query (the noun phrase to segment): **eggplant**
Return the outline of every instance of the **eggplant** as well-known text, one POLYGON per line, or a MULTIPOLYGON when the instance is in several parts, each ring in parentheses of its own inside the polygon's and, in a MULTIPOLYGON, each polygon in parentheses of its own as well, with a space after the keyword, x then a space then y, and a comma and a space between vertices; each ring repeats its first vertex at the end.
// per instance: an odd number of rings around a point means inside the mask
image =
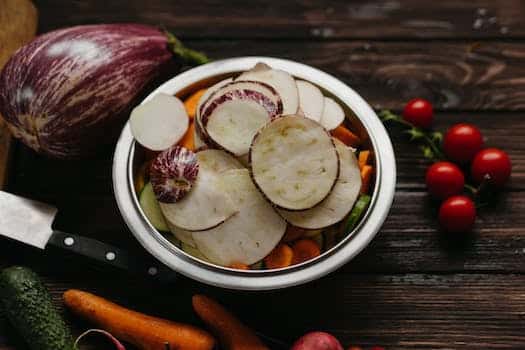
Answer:
POLYGON ((150 26, 137 24, 103 24, 77 26, 58 30, 41 35, 14 54, 0 73, 0 111, 13 135, 35 151, 52 157, 65 159, 78 158, 91 155, 110 143, 114 142, 132 104, 146 86, 163 72, 180 66, 181 62, 201 64, 208 61, 206 56, 183 46, 173 35, 150 26))

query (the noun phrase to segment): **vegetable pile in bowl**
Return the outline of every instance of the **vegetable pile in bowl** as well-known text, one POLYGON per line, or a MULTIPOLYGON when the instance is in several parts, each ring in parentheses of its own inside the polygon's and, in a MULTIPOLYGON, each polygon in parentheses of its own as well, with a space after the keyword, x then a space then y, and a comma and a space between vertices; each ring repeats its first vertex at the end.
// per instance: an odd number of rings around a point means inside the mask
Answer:
POLYGON ((153 226, 187 254, 201 261, 237 270, 262 270, 284 268, 310 261, 333 247, 356 227, 370 202, 369 193, 373 187, 373 151, 367 148, 366 136, 350 123, 342 106, 312 83, 296 79, 287 72, 259 63, 251 69, 194 92, 183 101, 174 96, 160 93, 133 110, 129 123, 134 137, 142 147, 143 163, 135 174, 135 187, 143 213, 153 226))

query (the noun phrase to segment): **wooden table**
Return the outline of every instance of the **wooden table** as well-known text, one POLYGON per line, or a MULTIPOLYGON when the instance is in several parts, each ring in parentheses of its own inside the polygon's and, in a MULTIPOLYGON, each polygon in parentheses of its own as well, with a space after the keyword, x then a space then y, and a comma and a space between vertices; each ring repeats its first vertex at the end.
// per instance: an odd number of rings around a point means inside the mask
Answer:
MULTIPOLYGON (((398 168, 398 182, 394 205, 384 226, 369 247, 353 261, 329 276, 308 285, 275 292, 255 293, 229 291, 212 288, 181 277, 175 285, 165 286, 96 266, 84 260, 55 252, 44 253, 2 239, 0 251, 1 265, 26 264, 42 274, 59 307, 62 291, 74 287, 92 291, 139 310, 176 320, 197 322, 190 309, 190 296, 196 292, 214 295, 257 330, 289 342, 309 330, 327 330, 339 337, 345 345, 381 345, 389 349, 525 349, 525 2, 480 0, 404 1, 253 1, 85 0, 69 1, 41 0, 36 2, 40 12, 39 32, 76 24, 130 21, 165 25, 192 47, 206 51, 213 58, 249 55, 265 55, 289 58, 310 64, 336 76, 355 89, 376 108, 400 110, 409 98, 420 96, 430 99, 435 104, 437 128, 443 130, 458 121, 472 122, 480 127, 488 145, 508 150, 513 162, 513 178, 496 205, 480 211, 474 233, 465 237, 446 237, 437 228, 435 206, 424 191, 424 172, 428 164, 420 155, 420 151, 400 136, 393 136, 398 168)), ((96 159, 73 162, 52 161, 36 155, 20 144, 16 144, 8 187, 10 191, 55 204, 60 210, 56 223, 57 228, 96 238, 132 249, 141 249, 121 219, 112 195, 110 151, 96 159)), ((0 350, 14 349, 17 339, 6 325, 1 328, 0 350)), ((88 326, 67 315, 77 331, 88 326)))

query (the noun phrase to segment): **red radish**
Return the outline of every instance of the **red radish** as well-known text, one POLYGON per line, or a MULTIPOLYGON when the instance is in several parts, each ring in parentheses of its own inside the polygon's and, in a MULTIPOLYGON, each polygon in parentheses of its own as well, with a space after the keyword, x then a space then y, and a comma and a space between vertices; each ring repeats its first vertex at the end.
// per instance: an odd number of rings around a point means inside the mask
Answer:
POLYGON ((318 122, 320 121, 323 113, 324 105, 324 97, 321 91, 315 86, 307 81, 297 80, 296 83, 299 96, 299 106, 300 108, 307 118, 311 119, 318 122))
POLYGON ((201 122, 206 134, 209 136, 209 140, 215 145, 237 156, 241 156, 247 154, 254 136, 260 128, 280 114, 279 106, 268 97, 262 93, 252 90, 243 89, 239 90, 228 91, 212 100, 207 106, 201 115, 201 122))
POLYGON ((269 66, 263 63, 258 63, 251 69, 241 74, 236 80, 251 80, 263 82, 269 85, 275 89, 281 98, 283 103, 283 115, 293 114, 297 112, 299 104, 299 98, 296 84, 294 78, 288 73, 284 71, 276 69, 273 69, 269 66))
POLYGON ((478 128, 473 125, 465 123, 460 123, 452 126, 446 133, 443 140, 443 149, 448 158, 455 162, 464 163, 471 161, 474 157, 481 149, 483 145, 483 139, 481 133, 478 128))
POLYGON ((430 128, 432 124, 433 120, 433 109, 432 104, 428 101, 424 99, 420 98, 416 98, 409 101, 406 105, 403 111, 403 118, 412 124, 417 127, 424 128, 430 128))
POLYGON ((426 175, 426 182, 429 192, 436 198, 444 199, 462 192, 464 187, 464 176, 461 170, 455 164, 448 162, 437 162, 428 168, 426 175))
POLYGON ((471 167, 471 173, 472 177, 477 183, 481 183, 487 177, 490 184, 501 187, 507 182, 511 174, 511 162, 509 157, 506 152, 496 148, 487 148, 477 153, 473 160, 471 167))
POLYGON ((298 339, 292 346, 291 350, 343 350, 343 348, 339 341, 333 336, 331 334, 324 332, 310 332, 298 339))
POLYGON ((199 170, 196 154, 189 150, 179 146, 175 146, 159 154, 152 163, 150 171, 150 180, 152 184, 155 195, 159 202, 168 203, 173 203, 182 199, 191 189, 197 178, 199 170))
POLYGON ((135 24, 102 24, 78 26, 57 30, 40 36, 16 52, 0 74, 0 113, 5 119, 13 135, 38 152, 57 158, 76 158, 94 153, 103 146, 114 141, 126 117, 126 111, 145 86, 174 63, 174 54, 195 63, 205 63, 208 59, 201 54, 187 49, 174 38, 150 26, 135 24))
POLYGON ((321 125, 323 125, 328 131, 335 129, 342 124, 345 118, 345 113, 342 107, 335 101, 329 97, 324 97, 324 107, 322 115, 320 121, 321 125))
POLYGON ((110 333, 106 331, 99 329, 89 329, 80 335, 76 340, 74 344, 76 350, 78 348, 78 344, 82 339, 88 335, 93 333, 97 333, 101 334, 105 336, 114 344, 116 349, 119 350, 126 350, 126 349, 122 343, 110 333))
POLYGON ((154 151, 162 151, 177 143, 184 135, 188 128, 189 122, 189 118, 183 103, 177 97, 161 93, 159 93, 150 100, 134 108, 132 112, 129 120, 132 133, 136 140, 143 146, 154 151))

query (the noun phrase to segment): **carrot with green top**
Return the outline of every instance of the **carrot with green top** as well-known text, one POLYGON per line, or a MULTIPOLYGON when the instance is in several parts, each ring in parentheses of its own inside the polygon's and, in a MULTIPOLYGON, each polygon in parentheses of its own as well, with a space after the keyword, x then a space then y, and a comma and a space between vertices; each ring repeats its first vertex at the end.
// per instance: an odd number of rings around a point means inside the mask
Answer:
POLYGON ((292 244, 293 256, 293 265, 298 264, 307 261, 316 257, 320 255, 321 250, 317 242, 311 239, 302 239, 292 244))
POLYGON ((268 269, 272 269, 283 268, 291 265, 293 260, 293 252, 291 248, 286 244, 280 243, 271 251, 269 255, 264 258, 265 265, 268 269))
POLYGON ((331 131, 332 136, 333 136, 345 144, 345 145, 353 147, 357 147, 361 142, 360 138, 355 134, 342 125, 340 125, 335 129, 331 131))
POLYGON ((203 295, 194 295, 192 301, 194 310, 197 314, 213 331, 217 335, 224 350, 270 350, 262 342, 252 330, 242 323, 232 314, 221 305, 215 301, 203 295))
POLYGON ((207 89, 201 89, 194 93, 184 101, 184 105, 186 109, 188 115, 191 120, 195 117, 196 113, 197 106, 200 99, 207 89))
POLYGON ((373 167, 369 165, 365 165, 361 170, 361 181, 362 179, 361 192, 362 194, 368 193, 372 177, 373 171, 373 167))

